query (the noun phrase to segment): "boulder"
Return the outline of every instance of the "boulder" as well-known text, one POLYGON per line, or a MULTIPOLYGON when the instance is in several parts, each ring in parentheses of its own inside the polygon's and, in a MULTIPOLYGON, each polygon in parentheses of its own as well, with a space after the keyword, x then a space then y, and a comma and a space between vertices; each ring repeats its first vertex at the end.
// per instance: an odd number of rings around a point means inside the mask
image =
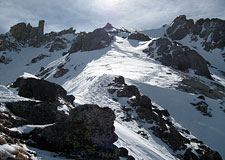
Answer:
POLYGON ((77 153, 81 152, 87 154, 93 155, 94 154, 99 153, 100 156, 103 150, 106 153, 111 153, 111 157, 119 156, 114 153, 116 147, 112 144, 117 140, 117 135, 114 133, 115 129, 114 125, 115 116, 112 110, 108 108, 101 108, 96 105, 85 104, 77 107, 70 111, 69 118, 65 121, 60 121, 53 125, 45 128, 40 134, 40 139, 44 139, 47 144, 55 149, 55 151, 63 151, 67 150, 68 151, 77 153))
POLYGON ((66 90, 59 85, 54 83, 52 83, 42 79, 28 78, 26 79, 22 77, 20 77, 13 83, 13 87, 18 87, 19 91, 18 94, 23 97, 29 98, 33 98, 36 100, 46 101, 53 102, 57 102, 60 97, 72 104, 75 98, 71 95, 67 95, 67 94, 66 90))

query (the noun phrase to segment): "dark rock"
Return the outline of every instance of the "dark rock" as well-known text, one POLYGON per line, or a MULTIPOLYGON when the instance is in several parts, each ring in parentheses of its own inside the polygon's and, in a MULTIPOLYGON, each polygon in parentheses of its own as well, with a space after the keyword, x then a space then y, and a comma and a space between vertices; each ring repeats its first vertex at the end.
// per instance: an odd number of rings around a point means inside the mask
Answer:
POLYGON ((222 160, 222 158, 218 152, 211 150, 207 151, 204 155, 204 159, 207 160, 222 160))
POLYGON ((129 85, 131 86, 124 86, 123 89, 118 90, 117 95, 119 97, 129 97, 136 96, 137 99, 141 98, 140 97, 140 93, 137 87, 133 85, 129 85))
POLYGON ((189 149, 187 149, 183 157, 185 160, 199 160, 199 158, 189 149))
MULTIPOLYGON (((156 40, 155 41, 157 48, 157 55, 160 56, 158 59, 162 64, 167 66, 171 66, 176 69, 179 70, 186 72, 188 72, 189 67, 190 68, 196 71, 196 74, 207 77, 208 78, 212 80, 212 78, 208 69, 207 62, 205 59, 194 50, 192 50, 188 47, 184 46, 183 45, 179 43, 174 41, 173 43, 171 42, 166 38, 160 38, 156 40)), ((153 48, 149 47, 149 51, 150 55, 151 56, 150 50, 155 50, 155 48, 153 48)))
POLYGON ((193 40, 198 36, 204 40, 204 42, 202 45, 206 51, 209 51, 216 48, 223 49, 225 46, 225 39, 223 38, 225 35, 225 30, 223 26, 225 25, 225 21, 217 18, 209 19, 200 19, 196 21, 196 23, 191 19, 186 19, 186 15, 181 15, 174 20, 171 26, 167 29, 167 33, 172 39, 173 40, 180 40, 184 38, 188 34, 195 38, 193 40))
POLYGON ((21 40, 24 41, 29 35, 27 34, 29 34, 25 23, 19 23, 15 25, 10 28, 10 32, 15 39, 21 41, 21 40))
POLYGON ((119 156, 123 157, 127 157, 128 155, 128 150, 126 148, 122 147, 120 148, 119 149, 119 156))
POLYGON ((6 58, 6 57, 2 55, 0 58, 0 63, 7 64, 9 64, 12 60, 10 58, 6 58))
POLYGON ((110 30, 114 28, 110 23, 107 23, 103 28, 107 30, 110 30))
POLYGON ((58 78, 64 76, 68 71, 69 73, 69 69, 66 69, 62 68, 58 70, 53 76, 54 78, 58 78))
POLYGON ((79 51, 90 51, 98 49, 101 49, 106 47, 111 43, 111 39, 108 34, 103 28, 100 28, 93 31, 94 32, 84 33, 80 33, 73 44, 72 45, 69 51, 69 53, 73 53, 79 51))
POLYGON ((204 96, 200 96, 197 98, 204 100, 205 100, 205 97, 204 96))
POLYGON ((26 101, 22 101, 20 102, 10 102, 6 103, 6 107, 10 109, 11 112, 15 114, 15 115, 23 118, 27 120, 30 124, 41 125, 54 123, 54 122, 65 119, 66 117, 65 113, 62 112, 57 110, 58 106, 60 106, 60 104, 58 103, 40 102, 26 101))
POLYGON ((27 42, 28 40, 28 44, 31 46, 37 47, 41 45, 39 44, 42 42, 44 30, 44 20, 40 20, 39 22, 39 26, 37 27, 33 27, 29 24, 27 25, 24 23, 19 23, 15 25, 10 28, 10 32, 15 39, 20 42, 27 42))
POLYGON ((151 40, 148 36, 138 32, 137 32, 130 34, 128 37, 128 39, 136 40, 143 41, 147 41, 151 40))
POLYGON ((152 104, 150 98, 144 95, 142 95, 140 101, 140 106, 142 106, 142 107, 151 109, 152 108, 152 104))
POLYGON ((86 104, 86 105, 79 106, 72 110, 70 112, 69 118, 65 121, 60 121, 55 124, 51 126, 47 127, 39 134, 41 138, 45 140, 49 145, 54 147, 55 151, 70 151, 75 153, 80 152, 91 155, 105 151, 106 153, 110 152, 112 157, 117 157, 115 150, 116 148, 113 143, 117 140, 117 135, 114 133, 115 129, 113 124, 115 119, 115 116, 112 110, 108 108, 101 108, 96 105, 90 105, 86 104))
MULTIPOLYGON (((68 97, 67 92, 61 86, 54 83, 52 83, 42 79, 38 79, 30 78, 25 79, 21 77, 20 77, 13 83, 13 87, 18 87, 19 89, 18 95, 28 98, 33 98, 37 100, 54 102, 59 100, 57 99, 60 97, 68 101, 68 99, 70 103, 73 104, 73 102, 71 96, 68 97)), ((74 97, 73 100, 75 99, 74 97)))
POLYGON ((191 33, 191 29, 192 29, 194 25, 194 21, 192 20, 187 20, 185 15, 182 15, 176 18, 175 19, 172 23, 172 27, 171 25, 167 30, 167 34, 173 39, 171 40, 180 40, 184 38, 187 34, 191 33))
POLYGON ((120 77, 115 77, 114 82, 118 84, 125 84, 125 81, 123 76, 118 76, 120 77))
POLYGON ((171 132, 169 133, 168 134, 168 142, 170 146, 171 146, 174 151, 179 150, 184 146, 184 141, 185 143, 184 139, 186 139, 177 131, 175 127, 170 127, 169 131, 171 132))
POLYGON ((194 106, 196 106, 196 109, 203 113, 203 115, 207 116, 212 117, 211 113, 208 111, 208 104, 202 101, 200 102, 199 102, 195 104, 196 103, 190 103, 194 106))

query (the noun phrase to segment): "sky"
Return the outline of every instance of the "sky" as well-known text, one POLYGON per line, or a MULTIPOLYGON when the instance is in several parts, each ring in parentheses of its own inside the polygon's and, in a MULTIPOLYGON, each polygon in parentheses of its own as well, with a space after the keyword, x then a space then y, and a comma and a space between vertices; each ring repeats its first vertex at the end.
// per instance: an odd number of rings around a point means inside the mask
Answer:
POLYGON ((189 1, 181 0, 0 0, 0 34, 9 31, 10 27, 20 22, 31 23, 32 26, 37 26, 40 19, 45 19, 45 33, 52 31, 58 31, 72 27, 78 31, 91 31, 97 28, 102 27, 109 21, 114 27, 124 27, 129 29, 140 30, 160 28, 163 24, 170 24, 178 15, 186 15, 188 19, 192 19, 196 20, 200 18, 218 18, 225 19, 225 0, 187 0, 189 1))

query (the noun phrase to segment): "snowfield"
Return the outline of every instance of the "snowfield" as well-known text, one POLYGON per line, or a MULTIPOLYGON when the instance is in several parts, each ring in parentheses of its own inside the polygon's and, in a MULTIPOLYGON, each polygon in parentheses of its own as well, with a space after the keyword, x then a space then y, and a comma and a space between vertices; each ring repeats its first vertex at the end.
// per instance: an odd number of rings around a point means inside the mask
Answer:
MULTIPOLYGON (((149 138, 146 139, 136 132, 141 129, 140 124, 131 122, 125 122, 120 119, 123 115, 120 107, 128 102, 122 100, 117 102, 113 101, 111 96, 108 92, 106 86, 117 76, 123 76, 127 84, 133 84, 137 86, 142 94, 149 96, 155 105, 168 110, 177 126, 181 126, 189 130, 194 136, 203 141, 206 145, 219 152, 225 160, 225 123, 225 114, 220 107, 225 108, 224 100, 214 100, 206 97, 206 101, 212 114, 212 117, 204 116, 189 103, 198 102, 197 95, 176 90, 176 88, 183 79, 187 76, 193 75, 176 71, 171 68, 162 65, 142 52, 147 47, 150 42, 140 42, 133 40, 128 40, 116 35, 114 40, 110 46, 104 49, 87 52, 79 52, 62 56, 62 52, 69 50, 67 49, 51 53, 45 48, 30 48, 22 49, 20 53, 10 53, 13 60, 10 64, 6 65, 0 64, 0 74, 5 76, 0 76, 0 102, 12 101, 20 101, 25 99, 18 96, 4 86, 14 81, 25 72, 35 75, 39 74, 40 66, 47 68, 52 68, 51 73, 44 79, 60 84, 67 90, 68 94, 74 95, 76 105, 81 104, 97 104, 101 107, 110 107, 115 113, 117 117, 114 125, 117 131, 115 131, 119 138, 115 145, 127 148, 130 154, 137 160, 171 160, 178 159, 173 155, 173 151, 164 143, 150 132, 146 131, 149 138), (65 69, 70 69, 63 77, 55 78, 53 76, 60 64, 63 64, 65 69), (32 59, 40 54, 44 54, 49 56, 33 64, 28 65, 32 59)), ((42 157, 41 160, 49 160, 51 153, 30 148, 32 150, 36 151, 38 157, 42 157)), ((23 126, 19 128, 14 128, 11 130, 19 130, 20 132, 31 131, 34 126, 23 126)), ((220 76, 215 71, 215 76, 217 76, 221 84, 225 85, 225 78, 220 76)), ((217 67, 222 70, 225 64, 218 63, 217 67)), ((166 29, 162 27, 160 31, 166 29)), ((24 74, 29 77, 31 75, 24 74)), ((142 131, 146 128, 141 128, 142 131)))

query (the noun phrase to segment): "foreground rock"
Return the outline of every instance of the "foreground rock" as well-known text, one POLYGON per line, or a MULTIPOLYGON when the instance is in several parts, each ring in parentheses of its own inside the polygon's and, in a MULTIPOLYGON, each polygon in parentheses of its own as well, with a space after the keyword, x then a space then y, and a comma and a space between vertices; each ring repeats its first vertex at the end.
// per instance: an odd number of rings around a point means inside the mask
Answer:
MULTIPOLYGON (((148 127, 144 128, 151 134, 152 133, 159 138, 172 149, 174 154, 180 159, 191 160, 193 159, 198 160, 206 159, 215 160, 222 160, 222 159, 218 152, 215 151, 203 144, 203 142, 195 138, 191 135, 189 131, 183 128, 179 128, 171 119, 169 112, 166 110, 159 109, 151 103, 150 98, 144 95, 141 95, 137 87, 133 85, 126 85, 124 78, 121 76, 115 78, 108 86, 108 90, 110 94, 113 94, 113 99, 118 102, 121 97, 127 97, 127 103, 130 105, 123 106, 121 107, 123 111, 126 116, 120 118, 126 122, 132 121, 144 123, 148 124, 152 127, 148 127), (194 149, 192 146, 193 144, 195 147, 194 149)), ((145 138, 148 139, 148 135, 143 131, 136 132, 145 138)))
POLYGON ((118 159, 119 153, 118 148, 112 144, 117 140, 117 135, 114 133, 115 129, 113 125, 114 124, 115 116, 112 110, 108 108, 101 108, 96 105, 90 105, 86 104, 86 105, 79 106, 74 109, 70 111, 70 114, 67 120, 58 122, 53 125, 46 128, 40 131, 40 133, 33 135, 32 139, 38 143, 39 147, 50 150, 64 152, 69 152, 72 154, 82 153, 85 158, 94 159, 118 159))
MULTIPOLYGON (((40 125, 55 123, 57 121, 65 120, 67 116, 64 111, 60 111, 60 106, 64 104, 57 103, 43 102, 24 101, 20 101, 22 102, 10 102, 6 103, 7 108, 10 109, 11 112, 17 116, 25 119, 29 124, 40 125)), ((71 110, 71 106, 67 106, 69 111, 70 108, 71 110)))
POLYGON ((36 100, 47 101, 51 102, 55 102, 59 101, 59 98, 63 98, 64 100, 69 102, 69 103, 73 104, 75 97, 71 95, 67 95, 67 94, 66 90, 59 85, 47 81, 42 79, 28 78, 19 77, 13 84, 12 87, 18 88, 19 92, 18 93, 20 96, 28 98, 33 98, 36 100))

